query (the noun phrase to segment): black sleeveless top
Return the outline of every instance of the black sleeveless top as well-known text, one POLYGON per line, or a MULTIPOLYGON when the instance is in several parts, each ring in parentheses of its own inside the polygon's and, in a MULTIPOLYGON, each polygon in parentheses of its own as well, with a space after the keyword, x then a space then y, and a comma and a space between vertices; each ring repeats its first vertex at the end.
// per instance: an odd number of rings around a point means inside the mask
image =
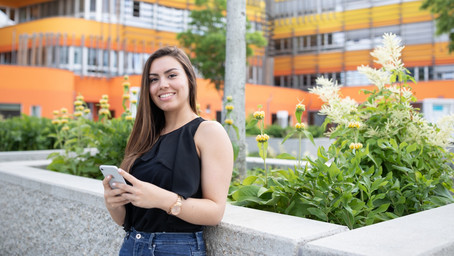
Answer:
MULTIPOLYGON (((130 171, 133 176, 142 181, 149 182, 164 189, 175 192, 185 198, 202 198, 201 181, 201 162, 197 152, 194 140, 194 135, 200 124, 204 119, 197 117, 183 126, 169 133, 160 136, 157 141, 150 150, 137 159, 134 163, 130 171)), ((180 219, 158 208, 146 209, 129 204, 125 205, 126 209, 126 213, 124 225, 124 230, 129 231, 133 226, 137 231, 150 232, 197 232, 202 230, 202 226, 191 224, 180 219)))

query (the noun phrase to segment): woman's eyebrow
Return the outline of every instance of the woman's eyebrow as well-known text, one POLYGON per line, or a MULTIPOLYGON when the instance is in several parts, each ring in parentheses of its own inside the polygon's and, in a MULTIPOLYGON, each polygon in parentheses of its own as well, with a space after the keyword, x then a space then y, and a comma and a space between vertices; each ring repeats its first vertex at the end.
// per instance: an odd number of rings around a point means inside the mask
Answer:
MULTIPOLYGON (((166 74, 175 70, 179 70, 176 68, 172 68, 168 70, 163 73, 166 74)), ((149 76, 158 76, 158 74, 156 73, 149 73, 149 76)))

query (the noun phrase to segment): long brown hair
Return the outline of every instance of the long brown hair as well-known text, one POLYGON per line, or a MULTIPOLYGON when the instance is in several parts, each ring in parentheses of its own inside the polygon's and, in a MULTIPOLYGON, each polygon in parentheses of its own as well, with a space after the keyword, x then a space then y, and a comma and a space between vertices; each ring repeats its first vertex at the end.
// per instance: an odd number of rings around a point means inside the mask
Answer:
POLYGON ((128 172, 137 158, 149 151, 159 137, 161 132, 165 125, 165 119, 164 112, 159 108, 155 104, 151 99, 150 90, 149 72, 153 61, 164 56, 170 56, 176 59, 182 66, 188 79, 189 91, 189 103, 191 108, 194 113, 197 113, 196 106, 196 76, 192 65, 189 59, 182 49, 172 46, 161 48, 154 52, 148 59, 145 64, 142 75, 140 95, 136 118, 125 151, 125 156, 121 164, 121 168, 128 172))

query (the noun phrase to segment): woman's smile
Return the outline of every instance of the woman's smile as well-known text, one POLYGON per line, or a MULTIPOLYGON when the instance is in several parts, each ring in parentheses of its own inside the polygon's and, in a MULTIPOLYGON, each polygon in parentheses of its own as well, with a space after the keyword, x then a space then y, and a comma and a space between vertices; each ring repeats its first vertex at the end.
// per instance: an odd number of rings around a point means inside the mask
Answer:
POLYGON ((173 97, 176 93, 164 93, 166 94, 162 94, 158 96, 161 100, 168 100, 173 97))

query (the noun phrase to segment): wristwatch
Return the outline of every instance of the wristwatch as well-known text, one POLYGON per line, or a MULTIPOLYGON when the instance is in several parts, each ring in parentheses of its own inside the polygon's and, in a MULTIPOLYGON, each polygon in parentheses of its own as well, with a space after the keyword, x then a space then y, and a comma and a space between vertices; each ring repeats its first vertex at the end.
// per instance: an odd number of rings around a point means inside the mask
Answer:
POLYGON ((182 198, 179 194, 176 201, 172 206, 171 206, 168 212, 168 214, 176 216, 181 212, 182 200, 182 198))

